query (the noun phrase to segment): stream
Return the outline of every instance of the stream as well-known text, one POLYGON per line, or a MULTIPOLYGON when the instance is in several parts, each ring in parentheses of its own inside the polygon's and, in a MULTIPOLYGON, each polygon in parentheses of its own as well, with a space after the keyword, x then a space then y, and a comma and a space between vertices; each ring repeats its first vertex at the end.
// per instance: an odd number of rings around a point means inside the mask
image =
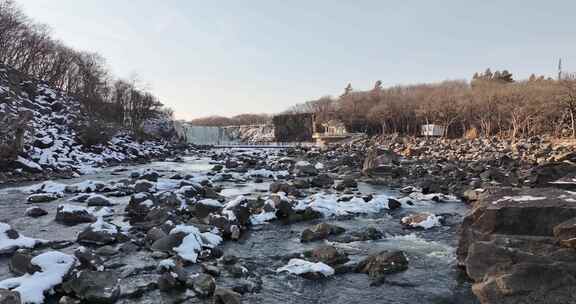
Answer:
MULTIPOLYGON (((248 286, 257 285, 254 292, 245 292, 242 297, 242 303, 370 303, 399 303, 470 304, 478 302, 470 291, 470 285, 456 267, 455 251, 459 224, 469 207, 460 202, 413 201, 413 205, 392 211, 384 210, 379 212, 356 215, 347 215, 294 223, 287 225, 277 221, 253 226, 237 241, 225 241, 221 246, 224 254, 237 256, 244 267, 249 270, 250 275, 240 279, 233 276, 222 275, 216 278, 217 287, 233 287, 241 283, 248 286), (351 261, 358 261, 372 254, 385 250, 403 250, 410 261, 406 271, 388 275, 384 284, 372 287, 368 275, 354 272, 335 275, 321 280, 310 280, 285 272, 278 273, 277 269, 285 265, 285 260, 278 257, 294 255, 327 243, 348 254, 351 261), (345 243, 333 241, 300 242, 301 231, 324 221, 344 228, 348 231, 359 231, 373 226, 384 234, 383 239, 345 243), (447 216, 443 226, 429 229, 408 229, 401 224, 401 218, 416 212, 428 212, 447 216)), ((40 182, 11 185, 0 190, 0 222, 7 223, 23 235, 40 239, 75 242, 57 250, 71 255, 79 246, 75 241, 77 234, 86 228, 89 224, 66 226, 54 221, 57 206, 62 203, 82 205, 68 201, 75 194, 67 194, 55 201, 28 205, 26 189, 40 182), (24 216, 26 209, 36 204, 48 211, 48 215, 37 218, 24 216)), ((118 303, 212 303, 212 299, 201 299, 184 293, 166 293, 153 288, 143 288, 156 279, 150 270, 156 268, 158 262, 147 251, 141 250, 131 254, 112 257, 106 265, 121 263, 141 270, 142 274, 121 281, 122 295, 118 303)), ((96 173, 63 180, 51 180, 56 183, 71 184, 88 181, 109 181, 129 178, 131 172, 150 169, 167 176, 177 173, 199 177, 208 177, 215 162, 205 154, 184 156, 183 162, 158 161, 142 165, 120 166, 101 169, 96 173)), ((252 180, 236 181, 213 179, 214 185, 223 187, 220 194, 230 201, 240 195, 250 198, 267 195, 272 179, 256 182, 252 180)), ((115 204, 113 214, 106 218, 127 232, 130 227, 122 212, 128 204, 130 196, 118 197, 109 197, 115 204)), ((356 193, 363 195, 371 194, 398 197, 402 195, 398 190, 359 182, 356 193)), ((0 281, 12 277, 8 265, 9 257, 0 256, 0 281)), ((199 264, 185 266, 189 274, 200 272, 199 264)), ((314 189, 315 193, 329 190, 314 189)), ((272 151, 264 153, 274 154, 280 151, 272 151)), ((49 297, 48 302, 56 300, 49 297)))

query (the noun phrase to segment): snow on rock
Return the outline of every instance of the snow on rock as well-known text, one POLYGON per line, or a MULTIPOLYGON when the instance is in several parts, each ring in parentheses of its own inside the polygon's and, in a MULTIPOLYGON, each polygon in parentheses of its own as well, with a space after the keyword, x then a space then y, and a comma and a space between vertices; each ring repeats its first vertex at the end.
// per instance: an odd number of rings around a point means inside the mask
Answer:
POLYGON ((520 202, 533 201, 545 200, 547 198, 545 197, 536 197, 527 195, 524 195, 520 196, 505 196, 491 203, 495 205, 501 202, 508 201, 520 202))
POLYGON ((442 217, 434 214, 426 213, 420 213, 404 217, 401 219, 401 223, 409 227, 414 228, 419 228, 430 229, 436 227, 442 226, 441 221, 442 217))
POLYGON ((319 193, 310 196, 303 200, 299 201, 295 209, 299 210, 303 210, 307 208, 310 208, 321 213, 326 217, 353 214, 358 214, 377 213, 384 209, 389 209, 388 202, 389 196, 385 195, 377 195, 373 197, 373 199, 367 202, 363 198, 355 197, 347 201, 338 201, 339 196, 335 194, 329 194, 319 193))
POLYGON ((213 248, 222 242, 222 238, 217 234, 213 232, 200 232, 200 230, 194 226, 181 224, 183 225, 178 225, 170 231, 170 234, 179 233, 185 233, 186 235, 179 246, 173 249, 183 259, 196 264, 199 252, 204 248, 213 248))
POLYGON ((46 240, 36 239, 27 237, 20 235, 17 231, 13 230, 9 224, 4 223, 0 223, 0 254, 12 252, 20 248, 32 248, 40 244, 47 242, 46 240))
POLYGON ((20 294, 22 303, 43 303, 45 299, 44 292, 50 292, 56 286, 62 283, 64 278, 69 272, 74 265, 76 261, 75 257, 60 252, 50 251, 41 254, 31 259, 31 263, 40 267, 41 270, 32 274, 26 274, 22 276, 8 279, 0 281, 0 288, 8 289, 16 291, 20 294))
POLYGON ((333 268, 322 262, 314 263, 301 259, 294 258, 289 261, 287 265, 277 269, 277 272, 282 272, 286 271, 290 273, 300 275, 308 273, 320 273, 326 277, 334 275, 335 272, 333 268))

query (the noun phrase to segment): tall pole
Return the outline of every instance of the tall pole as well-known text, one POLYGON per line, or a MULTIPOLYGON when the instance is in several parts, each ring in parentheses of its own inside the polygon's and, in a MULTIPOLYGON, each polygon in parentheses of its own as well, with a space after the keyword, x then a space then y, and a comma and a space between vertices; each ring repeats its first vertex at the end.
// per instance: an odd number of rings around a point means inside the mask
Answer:
POLYGON ((559 82, 562 78, 562 60, 560 57, 558 65, 558 80, 559 82))

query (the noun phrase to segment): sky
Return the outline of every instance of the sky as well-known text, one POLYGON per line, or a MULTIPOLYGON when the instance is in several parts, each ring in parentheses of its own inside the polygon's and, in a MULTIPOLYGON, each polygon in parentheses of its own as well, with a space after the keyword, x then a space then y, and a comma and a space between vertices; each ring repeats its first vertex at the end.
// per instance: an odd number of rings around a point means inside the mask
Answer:
POLYGON ((119 77, 129 78, 137 75, 162 102, 174 110, 177 118, 189 119, 211 115, 229 116, 244 113, 278 113, 293 105, 326 95, 339 96, 349 82, 356 91, 372 88, 377 80, 381 80, 385 86, 470 78, 473 73, 482 71, 489 67, 493 70, 509 69, 516 78, 526 78, 532 73, 554 76, 557 72, 558 59, 562 58, 565 70, 576 71, 576 19, 572 16, 576 8, 576 1, 500 0, 467 1, 459 0, 289 0, 69 0, 16 0, 30 17, 51 27, 54 36, 75 48, 97 52, 104 56, 113 73, 119 77))

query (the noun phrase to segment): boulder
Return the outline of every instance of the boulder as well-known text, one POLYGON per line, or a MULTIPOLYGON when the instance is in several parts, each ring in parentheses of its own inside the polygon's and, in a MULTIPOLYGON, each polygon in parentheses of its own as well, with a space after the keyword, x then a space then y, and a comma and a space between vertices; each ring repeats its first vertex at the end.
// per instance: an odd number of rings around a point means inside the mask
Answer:
POLYGON ((241 294, 237 293, 232 290, 225 288, 217 288, 214 293, 214 304, 240 304, 241 302, 241 294))
POLYGON ((66 225, 74 225, 82 223, 88 223, 96 221, 96 217, 89 212, 89 211, 84 208, 67 205, 60 205, 57 209, 57 213, 55 219, 56 221, 66 225))
POLYGON ((330 175, 326 174, 322 174, 315 176, 311 181, 311 186, 315 187, 324 188, 328 188, 332 186, 334 182, 333 178, 330 175))
POLYGON ((394 171, 394 167, 399 163, 400 156, 392 151, 388 150, 380 150, 371 148, 368 152, 364 161, 362 168, 362 174, 369 176, 376 176, 384 174, 388 174, 394 171))
POLYGON ((408 260, 405 253, 402 251, 383 251, 377 254, 371 255, 361 261, 357 267, 357 272, 368 274, 371 279, 380 280, 386 275, 408 270, 408 260))
POLYGON ((333 266, 346 263, 349 260, 347 254, 338 251, 334 246, 328 245, 323 245, 316 248, 309 252, 306 252, 305 255, 307 258, 315 262, 321 262, 326 264, 330 266, 333 266))
POLYGON ((301 235, 301 242, 308 242, 322 240, 327 238, 330 236, 334 236, 345 232, 344 228, 338 226, 325 223, 321 223, 309 228, 304 230, 301 235))
POLYGON ((21 304, 21 298, 19 292, 6 289, 0 289, 0 304, 21 304))
POLYGON ((88 206, 112 206, 114 205, 111 200, 102 195, 92 195, 86 199, 86 202, 88 206))
POLYGON ((457 253, 459 263, 463 266, 467 274, 474 282, 472 290, 483 304, 559 303, 573 303, 576 297, 573 286, 576 281, 576 258, 571 239, 575 232, 573 226, 576 222, 576 194, 552 188, 492 188, 487 190, 480 200, 475 202, 472 209, 463 221, 457 253))
POLYGON ((99 218, 96 223, 89 226, 84 230, 78 234, 77 241, 82 244, 88 244, 100 246, 106 245, 114 243, 118 240, 119 232, 117 227, 111 224, 104 222, 102 218, 99 218))
POLYGON ((120 287, 118 284, 119 278, 115 273, 108 271, 99 271, 83 270, 71 277, 73 278, 62 285, 64 291, 74 294, 80 299, 88 303, 113 303, 120 297, 120 287))
POLYGON ((23 250, 19 250, 11 257, 8 265, 11 272, 14 274, 19 276, 27 274, 32 274, 38 271, 42 271, 40 267, 30 262, 33 257, 28 251, 23 250))
POLYGON ((49 213, 45 210, 39 207, 33 207, 26 209, 25 214, 26 216, 34 218, 37 218, 48 214, 49 213))
POLYGON ((202 273, 197 275, 191 279, 191 284, 193 289, 199 297, 209 297, 213 295, 216 288, 216 282, 214 278, 210 275, 206 273, 202 273))
POLYGON ((154 183, 147 180, 139 180, 135 183, 134 187, 134 191, 138 193, 154 192, 155 190, 155 185, 154 183))
POLYGON ((27 201, 30 203, 41 203, 53 201, 59 199, 61 196, 59 194, 53 193, 41 193, 37 194, 33 194, 29 196, 28 195, 27 201))

